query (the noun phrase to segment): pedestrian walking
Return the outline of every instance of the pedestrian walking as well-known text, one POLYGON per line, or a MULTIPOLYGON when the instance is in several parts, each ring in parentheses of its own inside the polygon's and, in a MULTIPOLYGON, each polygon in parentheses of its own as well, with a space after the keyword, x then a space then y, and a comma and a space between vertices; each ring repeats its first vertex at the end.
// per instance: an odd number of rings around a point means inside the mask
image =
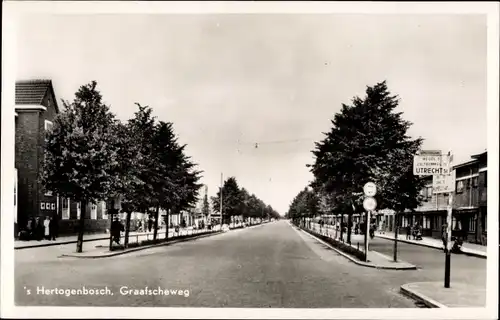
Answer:
POLYGON ((56 240, 57 235, 58 231, 58 224, 57 220, 53 217, 51 217, 49 223, 49 240, 56 240))
POLYGON ((111 228, 112 238, 113 236, 113 241, 120 245, 121 233, 124 229, 123 225, 121 223, 118 219, 117 217, 116 217, 112 224, 111 228))

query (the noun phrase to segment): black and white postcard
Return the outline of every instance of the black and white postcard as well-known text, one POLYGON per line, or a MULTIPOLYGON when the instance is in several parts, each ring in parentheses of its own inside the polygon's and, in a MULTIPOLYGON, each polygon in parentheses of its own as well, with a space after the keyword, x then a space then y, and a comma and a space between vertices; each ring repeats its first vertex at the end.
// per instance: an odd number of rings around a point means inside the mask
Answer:
POLYGON ((417 3, 407 2, 253 2, 3 1, 2 55, 1 226, 1 316, 8 318, 207 318, 492 319, 498 316, 498 91, 499 4, 494 2, 417 3))

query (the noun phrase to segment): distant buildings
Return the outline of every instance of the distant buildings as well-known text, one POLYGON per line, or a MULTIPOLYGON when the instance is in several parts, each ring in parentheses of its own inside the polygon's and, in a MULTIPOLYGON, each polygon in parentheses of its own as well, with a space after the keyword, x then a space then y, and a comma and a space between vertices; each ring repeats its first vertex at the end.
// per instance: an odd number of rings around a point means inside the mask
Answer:
MULTIPOLYGON (((60 197, 49 190, 43 190, 39 179, 43 164, 45 139, 46 133, 52 128, 54 119, 60 111, 51 80, 29 80, 16 82, 15 97, 15 183, 14 194, 15 204, 14 208, 15 234, 21 229, 25 227, 29 218, 39 216, 51 216, 59 219, 59 235, 77 233, 78 220, 82 211, 79 203, 60 197)), ((91 232, 105 231, 108 225, 105 204, 101 202, 97 204, 90 205, 84 210, 86 229, 91 232)))

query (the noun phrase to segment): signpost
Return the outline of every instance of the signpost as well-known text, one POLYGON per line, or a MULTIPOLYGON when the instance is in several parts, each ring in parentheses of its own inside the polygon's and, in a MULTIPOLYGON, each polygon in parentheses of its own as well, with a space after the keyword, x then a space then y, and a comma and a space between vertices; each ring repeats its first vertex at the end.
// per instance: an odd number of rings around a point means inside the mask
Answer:
POLYGON ((455 191, 456 170, 452 170, 449 175, 434 175, 433 178, 433 193, 436 194, 447 193, 451 193, 455 191))
POLYGON ((413 171, 414 175, 421 175, 425 176, 432 175, 445 175, 449 174, 449 161, 445 160, 449 157, 441 155, 441 152, 437 151, 421 151, 420 154, 414 155, 413 171), (443 162, 443 157, 446 158, 443 162))
POLYGON ((451 243, 452 221, 453 193, 455 190, 455 172, 452 167, 453 156, 450 150, 445 156, 439 151, 432 150, 434 151, 423 151, 419 154, 414 156, 414 164, 413 166, 415 175, 433 175, 433 194, 450 193, 447 211, 447 232, 446 237, 447 239, 445 251, 445 271, 444 288, 450 288, 451 258, 451 243))
POLYGON ((363 208, 364 206, 365 210, 370 211, 374 210, 376 207, 377 203, 375 199, 376 198, 370 197, 366 197, 363 202, 363 208))
POLYGON ((371 197, 375 196, 377 189, 376 190, 376 186, 373 182, 369 182, 365 184, 363 189, 366 196, 371 197))
POLYGON ((368 235, 370 228, 371 212, 376 208, 377 204, 376 199, 372 197, 376 195, 377 189, 375 183, 369 182, 364 185, 363 189, 365 196, 365 198, 363 202, 363 206, 366 211, 366 217, 365 221, 366 225, 365 236, 364 248, 365 254, 365 261, 368 261, 368 235))

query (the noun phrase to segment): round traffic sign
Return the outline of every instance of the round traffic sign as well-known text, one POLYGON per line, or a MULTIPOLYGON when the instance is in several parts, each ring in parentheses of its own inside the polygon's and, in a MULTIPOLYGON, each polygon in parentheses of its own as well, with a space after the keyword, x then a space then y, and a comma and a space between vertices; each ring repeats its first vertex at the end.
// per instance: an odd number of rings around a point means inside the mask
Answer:
POLYGON ((363 202, 363 206, 365 210, 370 211, 374 210, 376 208, 377 204, 375 198, 371 197, 366 197, 363 202))
POLYGON ((373 197, 376 193, 377 190, 376 187, 375 183, 371 182, 369 182, 365 184, 363 188, 364 192, 365 195, 369 197, 373 197))

